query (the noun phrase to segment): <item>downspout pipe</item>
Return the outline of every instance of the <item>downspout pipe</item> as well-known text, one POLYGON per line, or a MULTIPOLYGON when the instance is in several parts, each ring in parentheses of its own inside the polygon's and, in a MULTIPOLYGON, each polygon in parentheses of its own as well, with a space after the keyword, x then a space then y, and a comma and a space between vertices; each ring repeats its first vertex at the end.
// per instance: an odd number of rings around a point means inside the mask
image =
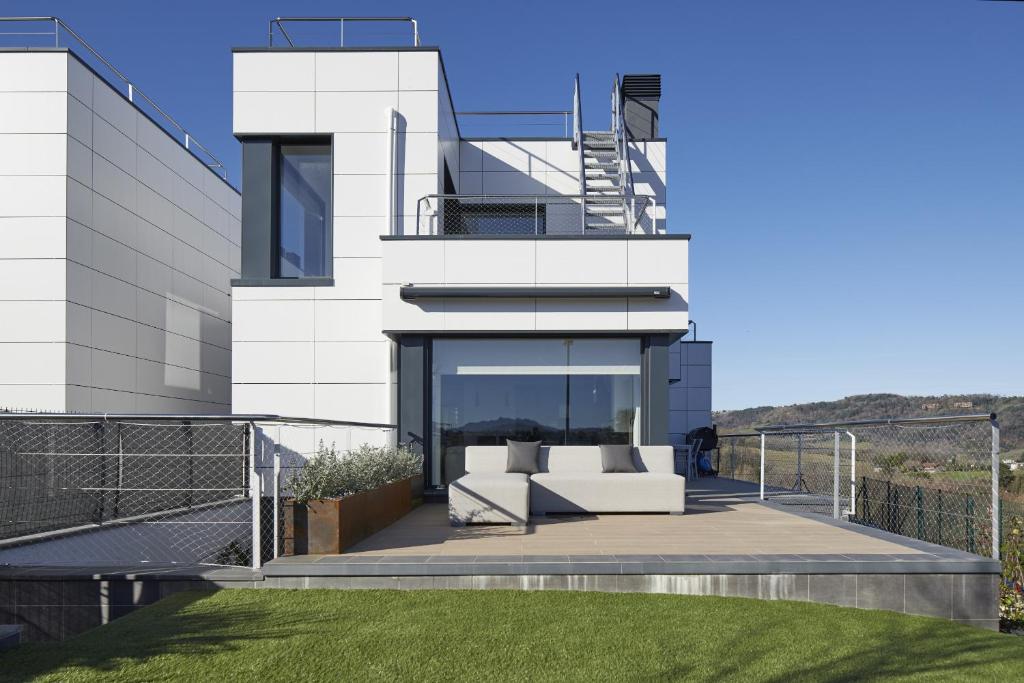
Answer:
POLYGON ((387 206, 384 214, 387 221, 387 234, 395 234, 394 223, 394 179, 395 153, 398 147, 397 143, 398 127, 396 123, 398 116, 392 105, 387 110, 387 206))

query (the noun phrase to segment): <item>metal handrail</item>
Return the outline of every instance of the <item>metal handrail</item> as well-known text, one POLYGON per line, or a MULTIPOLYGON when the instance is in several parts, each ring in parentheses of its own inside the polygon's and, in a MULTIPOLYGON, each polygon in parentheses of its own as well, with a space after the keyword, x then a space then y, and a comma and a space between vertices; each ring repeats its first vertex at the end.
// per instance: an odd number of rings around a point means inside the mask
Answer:
POLYGON ((420 47, 420 39, 417 20, 411 17, 347 17, 277 17, 270 20, 268 30, 268 46, 273 47, 275 25, 290 47, 295 47, 295 43, 284 27, 283 23, 337 22, 339 26, 339 47, 344 47, 344 31, 345 23, 370 22, 401 22, 410 23, 413 31, 413 46, 420 47))
POLYGON ((768 433, 779 434, 818 430, 828 430, 842 427, 882 425, 921 424, 938 424, 971 421, 987 421, 992 422, 997 420, 996 413, 977 414, 907 418, 889 418, 831 422, 797 424, 785 424, 758 426, 753 427, 759 434, 768 433))
POLYGON ((388 429, 396 429, 399 425, 393 424, 323 419, 319 418, 293 417, 271 414, 146 414, 120 413, 100 413, 10 412, 0 412, 0 421, 29 421, 38 420, 81 421, 163 422, 245 422, 305 424, 327 426, 343 426, 388 429))
MULTIPOLYGON (((577 72, 574 79, 573 106, 574 121, 573 142, 573 149, 578 150, 579 178, 579 195, 586 195, 587 191, 586 182, 586 172, 583 146, 581 92, 579 72, 577 72)), ((581 229, 585 232, 586 222, 586 202, 584 198, 581 219, 581 229)))
MULTIPOLYGON (((458 111, 454 112, 456 117, 461 116, 563 116, 564 135, 568 138, 568 118, 573 112, 565 110, 538 110, 534 111, 524 110, 496 110, 494 111, 458 111)), ((533 125, 553 125, 551 124, 530 124, 533 125)))
MULTIPOLYGON (((417 200, 416 211, 416 228, 418 233, 423 213, 421 208, 425 203, 429 209, 432 205, 432 200, 436 200, 439 208, 443 207, 443 200, 515 200, 515 203, 528 205, 531 201, 536 205, 545 205, 565 200, 569 201, 578 200, 583 213, 587 201, 595 198, 584 194, 572 195, 488 194, 447 194, 439 193, 425 195, 417 200)), ((631 198, 634 203, 638 200, 643 201, 643 208, 637 215, 643 215, 649 207, 656 208, 656 201, 654 197, 642 195, 631 198)), ((617 200, 625 203, 625 199, 615 197, 601 198, 600 203, 606 205, 610 204, 617 200)), ((637 221, 633 220, 623 232, 636 235, 637 221)), ((585 223, 581 227, 581 232, 586 232, 585 223)), ((656 233, 652 225, 652 234, 656 233)))
POLYGON ((628 137, 624 121, 624 114, 622 110, 621 82, 618 73, 614 77, 612 94, 613 102, 613 124, 612 129, 616 136, 617 151, 619 151, 620 179, 624 188, 628 187, 629 195, 634 195, 634 183, 628 137))
POLYGON ((223 163, 207 148, 196 140, 183 125, 179 123, 144 93, 118 69, 61 19, 55 16, 45 17, 0 17, 0 22, 49 22, 53 24, 53 32, 38 32, 0 33, 0 35, 52 35, 54 39, 54 47, 61 47, 60 41, 61 29, 76 40, 83 48, 108 69, 127 86, 127 100, 141 110, 135 102, 135 97, 140 97, 152 107, 172 127, 184 135, 183 147, 211 169, 218 169, 223 179, 227 179, 226 169, 223 163), (199 148, 211 161, 203 161, 193 150, 199 148))

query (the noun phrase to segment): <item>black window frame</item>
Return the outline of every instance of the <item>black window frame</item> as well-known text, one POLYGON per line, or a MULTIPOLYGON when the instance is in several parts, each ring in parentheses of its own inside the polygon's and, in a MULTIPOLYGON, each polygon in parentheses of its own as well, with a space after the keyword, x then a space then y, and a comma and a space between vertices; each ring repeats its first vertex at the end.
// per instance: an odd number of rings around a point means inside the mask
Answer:
POLYGON ((333 184, 334 154, 333 135, 281 135, 272 137, 271 201, 270 262, 270 279, 283 282, 333 280, 333 249, 334 243, 333 236, 334 230, 333 215, 334 205, 333 184), (330 164, 331 174, 330 193, 331 209, 326 217, 327 221, 324 250, 326 254, 325 273, 321 275, 301 276, 284 276, 280 275, 281 245, 281 171, 283 146, 326 146, 330 151, 330 164))

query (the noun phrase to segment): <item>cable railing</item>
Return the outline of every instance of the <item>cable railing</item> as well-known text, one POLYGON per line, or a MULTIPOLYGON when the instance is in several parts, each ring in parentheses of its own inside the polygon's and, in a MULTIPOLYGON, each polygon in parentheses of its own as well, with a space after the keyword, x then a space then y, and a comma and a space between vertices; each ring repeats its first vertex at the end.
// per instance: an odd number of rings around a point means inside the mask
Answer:
POLYGON ((417 203, 415 234, 420 236, 451 235, 479 236, 484 235, 531 235, 538 236, 655 234, 655 202, 653 197, 598 197, 579 195, 432 194, 420 198, 417 203), (605 209, 603 213, 586 215, 587 206, 605 209))
POLYGON ((220 565, 259 568, 264 558, 277 557, 277 529, 281 520, 277 493, 282 472, 300 469, 322 443, 343 455, 364 445, 395 446, 398 426, 391 424, 257 414, 199 415, 165 415, 90 413, 1 412, 0 417, 0 564, 32 566, 91 565, 122 567, 169 565, 220 565))
MULTIPOLYGON (((529 120, 511 124, 503 121, 502 126, 512 125, 518 127, 527 127, 534 128, 538 127, 549 128, 561 126, 564 138, 569 138, 569 118, 572 112, 567 110, 490 110, 486 111, 461 111, 455 112, 455 117, 479 117, 483 119, 492 118, 506 119, 514 117, 522 117, 529 120), (543 119, 555 119, 556 117, 562 121, 543 119)), ((460 121, 460 131, 464 124, 460 121)))
POLYGON ((999 424, 994 413, 756 426, 756 433, 724 434, 719 437, 720 474, 759 484, 761 499, 931 542, 998 558, 1001 509, 999 482, 999 424))
POLYGON ((338 17, 277 17, 269 21, 268 32, 268 47, 275 47, 274 42, 275 35, 279 34, 287 43, 287 47, 301 47, 295 43, 297 38, 293 36, 286 27, 287 24, 337 24, 337 47, 346 47, 346 26, 353 24, 378 23, 407 23, 411 26, 412 34, 412 46, 416 47, 420 46, 420 39, 417 20, 411 17, 338 17))
POLYGON ((145 111, 139 105, 140 100, 149 106, 162 120, 158 122, 165 131, 181 143, 193 156, 227 180, 226 168, 222 162, 205 146, 196 140, 187 129, 163 109, 151 98, 61 19, 55 16, 45 17, 0 17, 0 23, 9 24, 42 24, 52 26, 52 30, 31 31, 33 30, 0 32, 0 39, 7 36, 40 39, 44 39, 48 46, 56 48, 71 46, 62 43, 62 38, 69 36, 94 59, 126 86, 125 98, 141 111, 145 111), (182 137, 179 141, 175 133, 182 137))

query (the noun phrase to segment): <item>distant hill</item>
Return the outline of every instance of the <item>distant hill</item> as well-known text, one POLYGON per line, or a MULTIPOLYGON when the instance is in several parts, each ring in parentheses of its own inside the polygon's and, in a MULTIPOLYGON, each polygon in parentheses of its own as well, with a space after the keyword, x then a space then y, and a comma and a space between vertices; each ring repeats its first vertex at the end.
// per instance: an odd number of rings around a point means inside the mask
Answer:
POLYGON ((847 421, 886 418, 986 413, 996 412, 1000 424, 1001 452, 1024 450, 1024 396, 998 396, 986 394, 975 394, 936 396, 903 396, 895 394, 867 394, 851 396, 835 401, 777 406, 766 406, 713 413, 713 418, 722 433, 746 431, 756 426, 775 424, 847 421))

